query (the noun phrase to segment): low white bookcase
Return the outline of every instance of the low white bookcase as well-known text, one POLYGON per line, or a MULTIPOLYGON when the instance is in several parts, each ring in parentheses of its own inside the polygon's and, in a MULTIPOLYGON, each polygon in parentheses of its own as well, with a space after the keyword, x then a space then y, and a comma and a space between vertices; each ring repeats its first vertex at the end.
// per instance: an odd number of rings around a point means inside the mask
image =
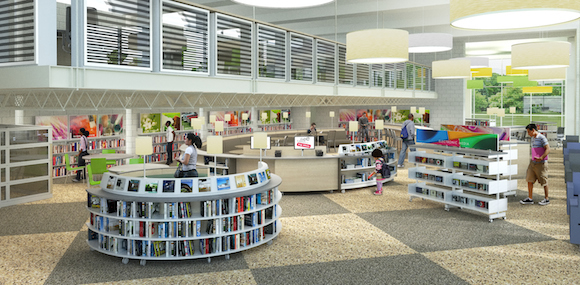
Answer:
POLYGON ((411 200, 416 197, 444 203, 447 212, 451 206, 472 210, 488 215, 490 223, 497 218, 506 218, 507 206, 507 199, 504 195, 517 189, 517 180, 511 179, 511 175, 517 174, 517 165, 511 165, 510 160, 517 158, 517 154, 510 150, 506 151, 495 151, 459 148, 433 145, 416 145, 417 151, 409 153, 409 162, 414 162, 417 166, 408 170, 408 177, 417 181, 408 185, 408 192, 411 200), (427 152, 422 150, 430 150, 434 152, 427 152))
POLYGON ((209 263, 212 257, 223 256, 228 260, 230 254, 256 247, 270 242, 279 234, 281 227, 279 220, 282 210, 279 204, 282 196, 277 187, 283 182, 280 177, 270 173, 267 163, 259 162, 258 169, 249 172, 230 175, 194 178, 171 178, 131 177, 105 173, 99 188, 88 189, 87 208, 90 213, 87 242, 90 248, 105 254, 120 257, 125 265, 131 259, 138 259, 143 266, 147 260, 172 260, 206 258, 209 263))
POLYGON ((339 162, 339 167, 340 189, 343 194, 348 189, 354 189, 372 186, 376 184, 376 176, 369 178, 368 177, 375 169, 375 161, 371 154, 374 149, 379 149, 384 152, 388 167, 390 167, 391 177, 383 180, 383 184, 393 180, 397 172, 395 156, 395 149, 389 147, 385 141, 349 144, 341 144, 338 146, 339 162))

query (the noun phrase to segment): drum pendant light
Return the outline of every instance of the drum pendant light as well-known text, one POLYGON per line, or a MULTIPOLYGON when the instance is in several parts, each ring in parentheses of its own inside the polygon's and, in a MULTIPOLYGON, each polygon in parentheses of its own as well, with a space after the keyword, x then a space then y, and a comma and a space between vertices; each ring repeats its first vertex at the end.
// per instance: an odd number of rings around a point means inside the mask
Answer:
POLYGON ((529 80, 540 81, 548 81, 565 80, 566 78, 566 68, 547 68, 545 69, 533 69, 529 70, 529 74, 528 76, 529 80))
POLYGON ((465 59, 463 60, 450 60, 432 61, 432 77, 436 79, 453 79, 470 78, 471 74, 470 61, 465 59))
POLYGON ((409 34, 409 53, 420 53, 439 52, 451 50, 453 45, 453 37, 451 34, 443 33, 419 33, 415 34, 409 34))
POLYGON ((371 29, 351 32, 346 35, 346 47, 347 45, 346 58, 347 62, 351 63, 372 64, 392 63, 408 61, 409 35, 407 31, 395 29, 371 29))
POLYGON ((539 27, 563 23, 576 20, 580 17, 580 1, 576 0, 512 0, 508 1, 500 0, 450 0, 450 21, 452 26, 457 28, 479 30, 503 30, 529 28, 539 27))
POLYGON ((547 42, 537 42, 518 44, 512 45, 512 69, 526 69, 555 68, 568 67, 570 60, 570 53, 571 45, 569 42, 559 41, 549 41, 547 42))

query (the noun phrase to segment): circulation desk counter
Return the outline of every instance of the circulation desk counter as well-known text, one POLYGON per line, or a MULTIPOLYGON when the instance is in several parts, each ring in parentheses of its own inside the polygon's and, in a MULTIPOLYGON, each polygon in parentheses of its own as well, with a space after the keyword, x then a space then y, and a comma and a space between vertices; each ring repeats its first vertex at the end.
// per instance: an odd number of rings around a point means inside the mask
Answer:
POLYGON ((146 260, 172 260, 206 258, 210 262, 212 257, 224 255, 227 260, 230 254, 269 243, 280 233, 281 225, 278 220, 282 212, 279 202, 282 196, 278 189, 282 181, 280 177, 271 173, 267 164, 260 161, 252 170, 230 175, 199 178, 144 177, 142 170, 140 176, 120 175, 105 172, 99 188, 87 189, 87 208, 90 213, 87 242, 91 250, 122 258, 122 262, 126 264, 131 259, 139 259, 141 265, 145 265, 146 260))

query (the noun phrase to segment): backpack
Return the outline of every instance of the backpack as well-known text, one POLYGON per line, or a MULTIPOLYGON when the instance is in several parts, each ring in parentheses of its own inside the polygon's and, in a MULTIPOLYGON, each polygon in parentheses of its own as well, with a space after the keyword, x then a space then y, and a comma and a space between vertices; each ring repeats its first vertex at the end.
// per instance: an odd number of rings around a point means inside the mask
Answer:
POLYGON ((390 178, 391 174, 389 167, 386 163, 384 158, 380 159, 379 160, 379 161, 381 165, 381 169, 376 172, 380 173, 383 179, 388 178, 390 178))
POLYGON ((400 136, 403 140, 407 139, 409 137, 408 135, 407 126, 404 126, 401 131, 400 136))

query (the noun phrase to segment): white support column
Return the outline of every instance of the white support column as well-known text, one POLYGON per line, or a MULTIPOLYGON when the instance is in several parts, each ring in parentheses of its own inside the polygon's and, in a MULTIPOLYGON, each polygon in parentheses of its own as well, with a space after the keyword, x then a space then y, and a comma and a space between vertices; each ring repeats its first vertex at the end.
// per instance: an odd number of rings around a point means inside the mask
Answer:
POLYGON ((161 58, 163 58, 160 35, 161 35, 161 27, 162 23, 161 18, 161 6, 160 1, 153 1, 151 6, 152 20, 152 32, 151 36, 152 44, 152 72, 159 72, 161 68, 161 58))
POLYGON ((24 110, 15 110, 15 125, 23 125, 24 123, 24 110))
MULTIPOLYGON (((84 37, 85 17, 86 11, 85 4, 85 0, 77 0, 75 1, 71 1, 71 66, 76 67, 84 67, 84 37)), ((52 2, 50 1, 44 1, 47 2, 52 2)), ((51 35, 54 33, 50 33, 51 35)))
POLYGON ((125 149, 127 154, 135 154, 135 140, 138 134, 139 126, 139 113, 133 112, 133 109, 126 109, 125 112, 125 149))

